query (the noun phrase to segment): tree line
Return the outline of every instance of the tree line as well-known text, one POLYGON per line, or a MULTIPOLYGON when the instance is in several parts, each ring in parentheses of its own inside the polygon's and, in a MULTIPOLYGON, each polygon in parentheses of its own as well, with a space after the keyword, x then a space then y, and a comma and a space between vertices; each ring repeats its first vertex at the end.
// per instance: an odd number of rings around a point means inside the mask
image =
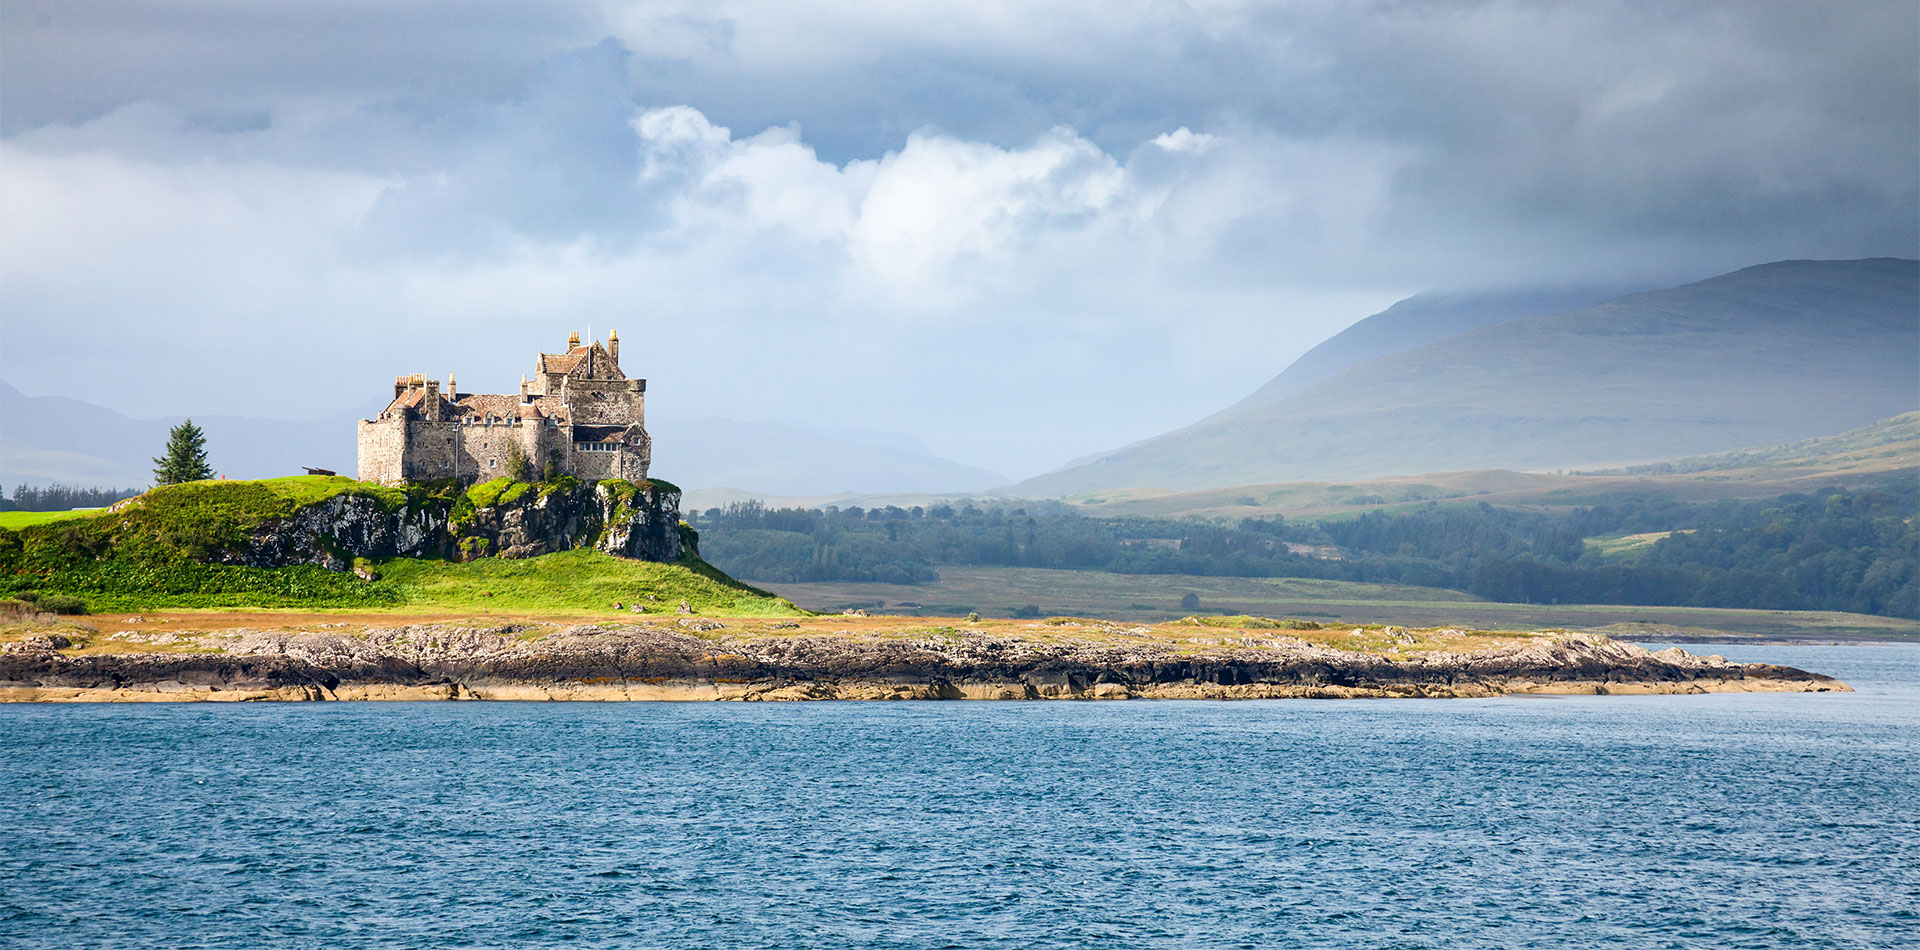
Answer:
POLYGON ((36 487, 25 484, 17 485, 10 497, 0 497, 0 510, 37 511, 62 511, 71 509, 104 507, 141 493, 141 488, 89 488, 53 483, 44 487, 36 487))
MULTIPOLYGON (((11 498, 0 496, 0 510, 39 511, 57 511, 101 507, 141 494, 144 488, 84 488, 55 482, 43 488, 22 484, 16 487, 11 498)), ((154 459, 154 485, 165 485, 212 478, 214 472, 208 461, 204 431, 189 419, 170 429, 168 441, 161 456, 154 459)))
POLYGON ((868 581, 910 584, 936 581, 941 565, 1008 566, 1210 576, 1305 577, 1451 588, 1502 602, 1609 603, 1837 610, 1920 618, 1920 530, 1914 523, 1920 489, 1897 483, 1884 489, 1787 495, 1772 500, 1689 503, 1662 497, 1636 497, 1560 512, 1523 511, 1486 505, 1427 505, 1419 509, 1318 521, 1248 518, 1232 524, 1163 519, 1090 517, 1058 502, 981 502, 921 507, 778 509, 746 501, 692 515, 708 560, 739 577, 763 582, 868 581), (1631 552, 1609 554, 1588 538, 1664 532, 1664 536, 1631 552))

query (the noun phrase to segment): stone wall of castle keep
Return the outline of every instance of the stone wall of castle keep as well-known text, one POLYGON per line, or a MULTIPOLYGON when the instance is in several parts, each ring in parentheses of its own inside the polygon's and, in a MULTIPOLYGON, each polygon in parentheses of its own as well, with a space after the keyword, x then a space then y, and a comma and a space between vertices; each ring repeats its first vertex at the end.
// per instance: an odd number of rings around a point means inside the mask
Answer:
POLYGON ((525 457, 529 474, 540 476, 551 470, 585 480, 615 478, 644 481, 651 463, 651 440, 644 428, 646 380, 626 377, 620 368, 618 334, 582 346, 577 333, 570 335, 565 353, 537 353, 533 378, 523 377, 518 394, 479 394, 458 392, 452 373, 444 383, 420 373, 394 378, 393 398, 376 418, 358 423, 359 478, 388 485, 452 478, 471 483, 511 475, 515 456, 525 457))
POLYGON ((434 422, 392 418, 358 422, 359 480, 388 484, 452 477, 473 483, 507 475, 513 445, 518 445, 536 476, 551 461, 557 461, 560 472, 587 480, 619 478, 644 480, 650 459, 647 446, 616 445, 608 449, 582 449, 569 440, 569 427, 549 425, 537 420, 503 420, 488 424, 467 424, 457 421, 434 422))

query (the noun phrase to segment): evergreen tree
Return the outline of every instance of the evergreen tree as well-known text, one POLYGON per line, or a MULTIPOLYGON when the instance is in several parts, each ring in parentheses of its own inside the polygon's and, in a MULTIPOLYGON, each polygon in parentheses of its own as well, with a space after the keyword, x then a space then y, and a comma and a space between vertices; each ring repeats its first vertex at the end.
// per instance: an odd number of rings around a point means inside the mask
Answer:
POLYGON ((204 432, 189 420, 171 429, 165 455, 152 460, 157 467, 154 471, 156 485, 166 485, 211 478, 214 474, 207 462, 204 432))

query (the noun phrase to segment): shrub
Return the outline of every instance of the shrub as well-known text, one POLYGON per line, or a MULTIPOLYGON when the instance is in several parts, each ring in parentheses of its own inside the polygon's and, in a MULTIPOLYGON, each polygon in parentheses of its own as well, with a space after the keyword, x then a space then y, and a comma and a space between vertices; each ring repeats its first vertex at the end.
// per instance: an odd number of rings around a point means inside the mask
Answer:
POLYGON ((39 598, 36 606, 41 610, 49 613, 65 615, 82 615, 88 612, 87 606, 84 600, 76 596, 62 595, 52 595, 39 598))
POLYGON ((1188 592, 1181 597, 1180 602, 1180 608, 1190 610, 1199 607, 1199 599, 1196 593, 1188 592))
POLYGON ((533 480, 533 465, 522 449, 518 441, 510 441, 506 466, 508 477, 517 482, 529 482, 533 480))

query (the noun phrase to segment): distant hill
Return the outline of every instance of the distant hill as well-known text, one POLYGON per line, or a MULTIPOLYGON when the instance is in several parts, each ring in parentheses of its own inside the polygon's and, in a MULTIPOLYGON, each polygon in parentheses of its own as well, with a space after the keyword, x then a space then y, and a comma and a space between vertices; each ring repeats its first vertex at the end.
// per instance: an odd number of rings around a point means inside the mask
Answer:
POLYGON ((1288 481, 1365 479, 1406 473, 1495 469, 1538 470, 1625 465, 1819 437, 1920 408, 1920 261, 1872 259, 1856 261, 1791 261, 1757 266, 1682 287, 1624 296, 1584 309, 1481 326, 1431 343, 1364 359, 1298 391, 1265 400, 1252 399, 1194 425, 1001 490, 1007 495, 1066 496, 1128 488, 1187 490, 1288 481))
MULTIPOLYGON (((1005 481, 1003 476, 936 456, 908 434, 713 419, 658 420, 648 423, 655 440, 654 472, 684 488, 739 488, 763 494, 812 495, 846 492, 956 492, 985 488, 1005 481)), ((105 407, 61 396, 29 396, 0 381, 0 487, 9 492, 20 483, 140 488, 151 482, 152 457, 162 452, 168 429, 185 417, 137 419, 105 407)), ((372 404, 317 420, 284 420, 221 415, 194 415, 194 422, 205 430, 214 470, 230 478, 266 478, 300 473, 307 465, 353 475, 357 466, 355 420, 375 414, 382 407, 372 404)))
POLYGON ((1581 309, 1643 287, 1582 287, 1470 293, 1423 293, 1399 302, 1384 311, 1361 320, 1303 354, 1277 376, 1240 402, 1217 415, 1225 415, 1246 406, 1277 401, 1307 388, 1365 360, 1441 340, 1472 329, 1520 319, 1581 309))
POLYGON ((749 495, 820 496, 845 493, 958 492, 981 490, 1006 482, 1004 476, 937 456, 917 439, 902 433, 709 418, 648 423, 655 443, 654 468, 687 491, 733 489, 749 495))
POLYGON ((1180 492, 1113 491, 1071 498, 1078 509, 1092 515, 1236 519, 1278 515, 1315 517, 1365 511, 1408 509, 1427 502, 1470 503, 1541 510, 1605 504, 1621 498, 1661 497, 1684 503, 1764 498, 1831 487, 1852 490, 1912 484, 1920 477, 1920 412, 1911 412, 1833 436, 1609 470, 1549 474, 1494 470, 1429 473, 1339 482, 1289 482, 1233 486, 1180 492))
POLYGON ((1582 476, 1653 475, 1712 473, 1732 478, 1777 477, 1804 478, 1920 467, 1920 410, 1888 418, 1841 434, 1775 445, 1612 469, 1573 473, 1582 476))
MULTIPOLYGON (((154 456, 161 454, 169 429, 186 417, 135 419, 108 408, 61 396, 28 396, 9 384, 0 381, 0 485, 11 491, 16 484, 60 482, 84 486, 141 487, 151 483, 154 456)), ((212 414, 192 417, 207 435, 211 463, 216 471, 230 478, 256 478, 300 474, 304 465, 352 473, 356 464, 356 437, 353 425, 357 413, 343 412, 334 417, 310 420, 284 420, 212 414)))

